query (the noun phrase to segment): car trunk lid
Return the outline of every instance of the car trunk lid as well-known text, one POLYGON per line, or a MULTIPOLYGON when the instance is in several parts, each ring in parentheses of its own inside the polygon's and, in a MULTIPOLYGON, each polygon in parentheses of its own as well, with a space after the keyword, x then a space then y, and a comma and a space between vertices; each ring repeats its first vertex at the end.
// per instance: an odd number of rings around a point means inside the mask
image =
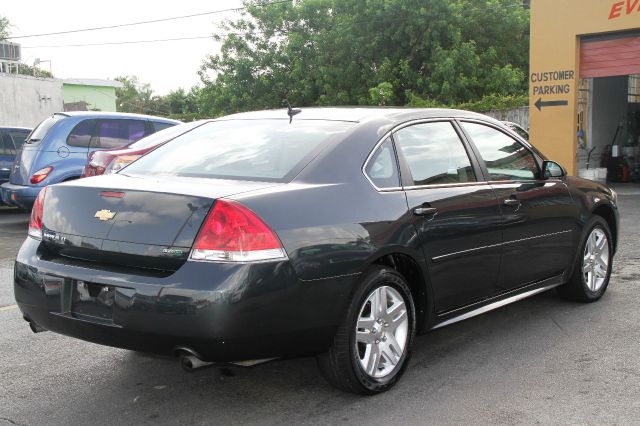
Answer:
POLYGON ((88 179, 49 187, 47 191, 43 216, 43 240, 48 249, 67 257, 122 266, 175 270, 186 260, 199 230, 208 212, 216 199, 242 192, 255 190, 275 185, 271 183, 218 181, 213 179, 175 178, 169 179, 143 179, 115 175, 88 179))

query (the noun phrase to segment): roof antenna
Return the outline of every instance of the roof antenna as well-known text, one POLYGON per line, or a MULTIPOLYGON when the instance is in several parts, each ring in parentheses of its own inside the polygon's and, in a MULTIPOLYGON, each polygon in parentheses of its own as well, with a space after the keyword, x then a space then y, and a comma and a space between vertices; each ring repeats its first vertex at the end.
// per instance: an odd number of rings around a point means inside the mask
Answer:
POLYGON ((290 118, 290 125, 292 122, 293 116, 294 116, 300 113, 301 111, 301 109, 297 108, 293 108, 287 99, 286 98, 283 102, 283 104, 286 104, 288 108, 288 109, 287 113, 290 118))

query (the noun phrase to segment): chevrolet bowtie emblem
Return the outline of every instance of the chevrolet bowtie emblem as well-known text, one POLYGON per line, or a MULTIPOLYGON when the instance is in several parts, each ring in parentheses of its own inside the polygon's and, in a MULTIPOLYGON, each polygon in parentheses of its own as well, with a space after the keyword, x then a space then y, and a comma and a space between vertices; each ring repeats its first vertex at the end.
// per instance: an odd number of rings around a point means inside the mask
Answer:
POLYGON ((95 213, 94 217, 97 218, 102 221, 106 221, 113 218, 114 217, 116 213, 112 212, 109 210, 100 210, 95 213))

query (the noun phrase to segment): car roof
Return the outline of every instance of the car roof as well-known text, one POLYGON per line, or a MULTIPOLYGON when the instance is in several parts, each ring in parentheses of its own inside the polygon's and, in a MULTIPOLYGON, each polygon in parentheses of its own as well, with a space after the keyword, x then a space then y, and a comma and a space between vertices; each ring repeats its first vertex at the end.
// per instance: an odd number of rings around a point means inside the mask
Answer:
MULTIPOLYGON (((323 107, 295 108, 301 110, 293 118, 293 120, 317 120, 340 121, 360 122, 372 119, 387 119, 391 120, 400 119, 423 118, 480 118, 495 121, 495 120, 487 116, 477 113, 466 111, 451 109, 427 108, 363 107, 323 107)), ((219 120, 248 119, 289 119, 287 113, 287 109, 278 109, 276 110, 267 110, 241 113, 220 117, 219 120)))
POLYGON ((0 126, 0 130, 21 130, 30 131, 34 130, 32 128, 17 126, 0 126))
POLYGON ((161 117, 139 114, 129 113, 113 112, 91 111, 70 111, 66 112, 58 112, 54 114, 72 117, 84 117, 107 118, 130 118, 152 120, 169 122, 178 124, 182 123, 180 121, 161 117))

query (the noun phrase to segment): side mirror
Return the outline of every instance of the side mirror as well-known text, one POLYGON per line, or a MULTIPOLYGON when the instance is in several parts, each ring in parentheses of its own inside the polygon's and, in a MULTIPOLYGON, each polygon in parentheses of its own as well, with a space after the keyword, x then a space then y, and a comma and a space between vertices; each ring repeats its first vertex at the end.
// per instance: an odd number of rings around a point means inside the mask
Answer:
POLYGON ((543 163, 543 178, 560 178, 565 176, 566 174, 565 170, 557 163, 546 159, 543 163))

